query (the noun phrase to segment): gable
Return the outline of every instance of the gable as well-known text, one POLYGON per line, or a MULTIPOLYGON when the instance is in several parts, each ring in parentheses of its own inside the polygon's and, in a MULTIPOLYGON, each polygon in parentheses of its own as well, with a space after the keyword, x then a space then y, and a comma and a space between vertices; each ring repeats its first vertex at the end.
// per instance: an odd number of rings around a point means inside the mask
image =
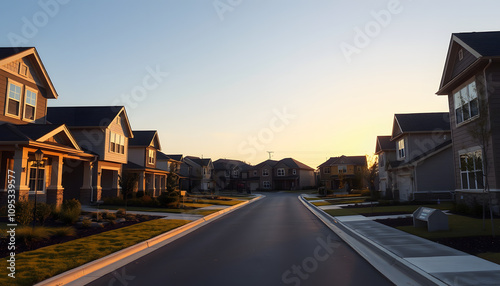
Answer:
POLYGON ((45 88, 47 92, 46 97, 56 99, 58 95, 38 54, 35 48, 0 48, 0 55, 4 55, 0 59, 0 68, 10 73, 37 84, 37 85, 45 88))
POLYGON ((403 133, 400 125, 398 121, 396 115, 394 118, 393 124, 392 135, 392 139, 396 138, 397 137, 403 133))
POLYGON ((452 37, 443 73, 440 87, 444 86, 463 72, 475 62, 479 57, 477 53, 469 47, 463 43, 461 44, 457 41, 459 41, 456 37, 452 37))

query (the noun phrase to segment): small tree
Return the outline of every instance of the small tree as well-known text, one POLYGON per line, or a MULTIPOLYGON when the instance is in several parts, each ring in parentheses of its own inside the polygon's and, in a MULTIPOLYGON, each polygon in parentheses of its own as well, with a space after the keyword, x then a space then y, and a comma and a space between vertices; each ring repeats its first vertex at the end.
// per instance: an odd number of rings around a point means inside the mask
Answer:
POLYGON ((125 202, 125 209, 127 209, 127 203, 128 197, 132 195, 134 191, 135 186, 139 179, 139 175, 136 173, 127 173, 120 176, 119 174, 119 184, 121 188, 122 195, 125 202))
POLYGON ((173 192, 178 190, 179 188, 179 177, 177 173, 178 169, 178 167, 176 163, 172 163, 170 167, 170 172, 168 176, 167 175, 166 186, 167 192, 173 192))

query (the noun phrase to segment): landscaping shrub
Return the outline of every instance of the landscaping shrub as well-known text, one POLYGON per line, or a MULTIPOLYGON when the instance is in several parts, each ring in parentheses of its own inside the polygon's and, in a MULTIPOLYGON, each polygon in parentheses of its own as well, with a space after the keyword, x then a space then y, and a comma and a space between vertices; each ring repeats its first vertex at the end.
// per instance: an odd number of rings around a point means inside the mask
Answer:
POLYGON ((140 198, 144 196, 145 195, 144 191, 137 191, 136 194, 136 198, 140 198))
POLYGON ((22 225, 29 225, 33 220, 33 211, 34 203, 30 201, 17 201, 15 205, 16 212, 15 216, 16 222, 22 225))
POLYGON ((112 220, 116 220, 117 217, 115 217, 117 216, 113 213, 110 212, 106 214, 106 219, 114 221, 112 220))
POLYGON ((360 191, 361 196, 371 196, 371 191, 369 189, 365 189, 360 191))
POLYGON ((117 210, 116 215, 117 217, 121 218, 125 217, 126 213, 126 210, 121 208, 117 210))
POLYGON ((103 213, 101 212, 95 212, 91 213, 92 220, 93 218, 96 221, 100 221, 102 219, 103 215, 103 213))
POLYGON ((33 229, 32 227, 24 226, 26 227, 17 228, 16 231, 16 239, 18 239, 24 241, 25 245, 29 247, 34 243, 42 240, 50 238, 50 234, 46 227, 37 227, 33 229))
POLYGON ((178 205, 180 201, 180 196, 179 192, 173 191, 175 192, 163 193, 158 197, 158 200, 161 206, 166 207, 178 207, 178 205))
POLYGON ((44 203, 37 203, 36 208, 36 218, 39 223, 43 226, 44 225, 46 220, 53 214, 54 209, 53 205, 48 204, 44 203))
MULTIPOLYGON (((103 201, 105 205, 111 205, 124 206, 125 204, 125 200, 122 199, 117 197, 107 197, 109 198, 104 198, 103 201)), ((127 201, 130 202, 130 199, 127 201)))
POLYGON ((72 227, 57 227, 59 228, 55 228, 50 231, 53 237, 54 236, 64 237, 67 236, 75 236, 76 234, 76 230, 72 227))
POLYGON ((81 205, 79 201, 75 199, 70 199, 72 200, 67 200, 63 201, 63 203, 61 209, 59 213, 59 217, 64 223, 68 224, 72 224, 78 221, 81 211, 81 205))
POLYGON ((82 227, 85 228, 90 228, 91 226, 92 220, 88 218, 84 218, 86 219, 83 219, 81 223, 82 223, 82 227))

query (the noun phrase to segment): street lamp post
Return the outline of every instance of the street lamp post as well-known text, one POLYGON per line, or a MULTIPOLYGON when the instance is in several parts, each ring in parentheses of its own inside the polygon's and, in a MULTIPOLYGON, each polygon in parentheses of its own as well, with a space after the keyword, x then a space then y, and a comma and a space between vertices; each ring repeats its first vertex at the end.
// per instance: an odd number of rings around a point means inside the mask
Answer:
POLYGON ((41 163, 42 162, 44 153, 40 150, 42 149, 38 149, 35 153, 35 163, 36 167, 34 185, 34 202, 33 221, 33 229, 35 228, 36 218, 37 195, 38 176, 39 170, 39 166, 41 163))

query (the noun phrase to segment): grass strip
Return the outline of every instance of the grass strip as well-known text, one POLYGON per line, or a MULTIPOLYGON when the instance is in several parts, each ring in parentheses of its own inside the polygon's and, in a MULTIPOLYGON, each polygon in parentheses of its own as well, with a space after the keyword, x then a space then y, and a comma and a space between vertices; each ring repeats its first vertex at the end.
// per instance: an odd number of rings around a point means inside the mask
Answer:
MULTIPOLYGON (((405 212, 410 214, 420 207, 419 205, 403 205, 389 206, 385 206, 373 205, 373 214, 381 213, 400 212, 405 212)), ((367 207, 349 208, 338 209, 326 210, 327 213, 333 216, 357 215, 361 214, 372 213, 372 207, 368 206, 367 207)), ((421 205, 427 207, 444 210, 448 210, 452 208, 452 203, 444 203, 437 205, 421 205)))
MULTIPOLYGON (((14 279, 7 276, 8 272, 6 267, 0 267, 0 285, 31 285, 56 275, 100 258, 112 253, 146 240, 190 222, 187 220, 170 220, 158 219, 137 224, 78 239, 63 243, 49 246, 16 255, 16 274, 14 279)), ((4 262, 7 265, 6 259, 2 259, 4 262)))

